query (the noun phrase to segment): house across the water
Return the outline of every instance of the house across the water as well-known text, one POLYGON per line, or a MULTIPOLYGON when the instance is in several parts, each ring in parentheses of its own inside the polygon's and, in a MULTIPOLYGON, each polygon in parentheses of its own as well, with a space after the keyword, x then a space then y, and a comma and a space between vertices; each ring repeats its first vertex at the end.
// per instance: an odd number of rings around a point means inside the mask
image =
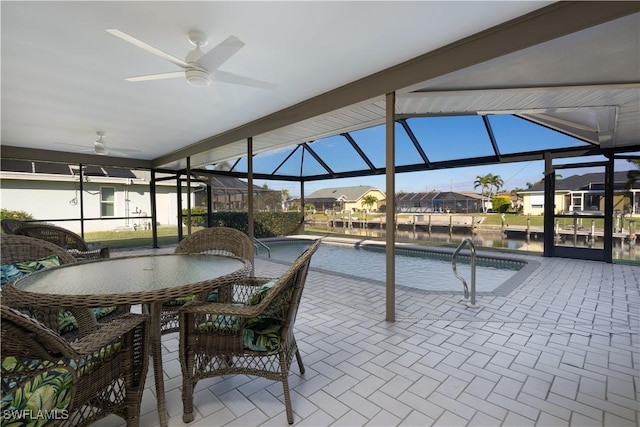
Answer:
MULTIPOLYGON (((318 190, 305 197, 305 205, 312 204, 317 211, 364 211, 368 210, 372 212, 378 211, 385 203, 386 196, 384 192, 374 187, 364 186, 336 187, 331 187, 318 190), (373 200, 375 197, 375 201, 371 206, 366 203, 367 200, 373 200)), ((299 199, 293 201, 293 203, 299 203, 299 199)))
MULTIPOLYGON (((604 173, 589 173, 581 175, 574 175, 563 179, 559 179, 555 181, 554 212, 558 214, 574 212, 593 211, 604 211, 604 173)), ((614 210, 634 215, 640 213, 640 181, 629 181, 627 171, 614 172, 614 210)), ((544 181, 518 193, 522 196, 523 215, 544 215, 544 181)))

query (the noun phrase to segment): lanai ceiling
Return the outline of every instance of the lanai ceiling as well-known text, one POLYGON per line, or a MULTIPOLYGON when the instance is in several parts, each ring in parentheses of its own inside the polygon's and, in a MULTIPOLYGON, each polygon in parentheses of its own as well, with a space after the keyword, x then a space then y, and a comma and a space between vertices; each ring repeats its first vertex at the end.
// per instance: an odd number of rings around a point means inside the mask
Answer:
POLYGON ((184 168, 189 156, 194 167, 240 157, 246 153, 246 138, 252 137, 256 153, 384 123, 386 92, 397 91, 396 113, 399 117, 463 114, 516 114, 582 138, 597 147, 629 150, 640 145, 640 2, 627 2, 309 2, 1 2, 2 91, 1 95, 2 157, 175 169, 184 168), (233 34, 246 44, 217 69, 274 84, 274 88, 264 89, 214 81, 209 87, 191 87, 184 77, 137 82, 124 81, 125 77, 181 70, 176 65, 105 31, 116 28, 181 60, 191 48, 187 33, 195 28, 209 35, 205 52, 233 34), (91 153, 98 131, 106 132, 103 140, 110 151, 106 157, 91 153))

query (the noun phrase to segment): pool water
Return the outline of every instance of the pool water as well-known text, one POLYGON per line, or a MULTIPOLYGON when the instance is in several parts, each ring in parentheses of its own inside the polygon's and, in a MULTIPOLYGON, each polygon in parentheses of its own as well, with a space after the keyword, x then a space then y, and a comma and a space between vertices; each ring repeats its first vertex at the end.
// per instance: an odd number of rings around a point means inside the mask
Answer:
MULTIPOLYGON (((450 254, 417 250, 396 249, 396 285, 405 286, 432 291, 450 291, 463 292, 462 282, 453 275, 450 254)), ((386 259, 384 248, 378 247, 361 247, 333 244, 323 242, 313 256, 311 262, 311 267, 348 275, 384 282, 386 275, 385 271, 386 259)), ((491 292, 514 276, 526 263, 520 262, 476 258, 476 292, 491 292)), ((267 241, 271 259, 292 263, 296 258, 310 243, 303 241, 267 241)), ((471 286, 471 270, 469 257, 460 255, 457 261, 457 272, 466 280, 469 287, 471 286)), ((267 251, 259 247, 256 256, 267 257, 267 251)))

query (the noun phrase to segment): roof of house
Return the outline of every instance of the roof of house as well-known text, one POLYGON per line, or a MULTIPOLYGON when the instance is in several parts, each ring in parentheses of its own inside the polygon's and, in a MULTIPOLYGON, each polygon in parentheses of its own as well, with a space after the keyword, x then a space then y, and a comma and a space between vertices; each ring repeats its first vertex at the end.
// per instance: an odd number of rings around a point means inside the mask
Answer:
MULTIPOLYGON (((245 181, 235 177, 220 175, 199 175, 201 182, 208 182, 211 187, 214 194, 231 194, 238 193, 247 194, 248 183, 245 181)), ((254 192, 280 192, 280 190, 268 189, 255 185, 253 185, 254 192)))
POLYGON ((482 196, 475 193, 466 191, 462 192, 438 191, 429 191, 431 192, 408 193, 404 193, 396 195, 396 201, 399 203, 403 203, 419 201, 448 200, 482 199, 482 196))
MULTIPOLYGON (((79 165, 72 164, 45 162, 4 159, 0 159, 0 169, 4 172, 16 172, 16 175, 38 177, 43 180, 55 181, 57 177, 67 177, 71 179, 79 174, 79 165)), ((89 165, 83 165, 83 175, 90 177, 98 177, 122 179, 137 179, 146 182, 151 182, 151 172, 147 170, 141 170, 89 165)), ((247 182, 235 177, 216 175, 203 175, 198 177, 201 182, 209 182, 214 193, 247 193, 247 182)), ((174 174, 156 173, 156 178, 171 177, 174 174)), ((254 191, 280 191, 267 189, 254 185, 254 191)), ((157 182, 163 185, 175 185, 175 180, 166 181, 157 182)))
POLYGON ((305 197, 305 199, 331 199, 336 200, 341 199, 344 201, 356 201, 362 197, 368 192, 372 190, 381 191, 374 187, 361 185, 363 186, 339 187, 333 187, 321 189, 314 192, 305 197))
MULTIPOLYGON (((555 187, 556 191, 571 191, 595 189, 602 190, 604 183, 604 173, 587 173, 589 174, 577 175, 573 175, 563 179, 556 180, 555 187)), ((620 171, 614 173, 614 188, 619 189, 624 188, 628 181, 628 171, 620 171)), ((540 192, 544 191, 544 182, 540 182, 530 188, 521 192, 540 192)), ((635 181, 631 187, 635 189, 640 189, 640 182, 635 181)))
POLYGON ((421 192, 401 193, 396 195, 396 202, 400 203, 405 202, 426 201, 433 200, 441 193, 438 191, 431 191, 429 192, 421 192))
MULTIPOLYGON (((62 175, 73 176, 78 174, 79 170, 79 166, 69 164, 19 160, 5 159, 1 159, 0 164, 0 170, 7 172, 15 172, 35 174, 62 175)), ((94 165, 86 165, 82 167, 84 176, 97 176, 117 178, 138 178, 130 169, 123 168, 92 166, 94 165)))

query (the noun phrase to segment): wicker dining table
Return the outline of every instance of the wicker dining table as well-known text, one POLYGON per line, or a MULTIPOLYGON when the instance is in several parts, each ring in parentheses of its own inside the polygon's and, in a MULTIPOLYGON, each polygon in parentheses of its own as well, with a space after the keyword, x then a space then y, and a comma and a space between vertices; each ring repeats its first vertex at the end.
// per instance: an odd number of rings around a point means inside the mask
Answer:
MULTIPOLYGON (((55 307, 84 308, 146 304, 151 307, 151 346, 160 425, 166 427, 168 423, 163 376, 161 341, 161 303, 170 299, 192 295, 205 296, 211 289, 227 285, 249 274, 252 265, 247 261, 231 256, 196 254, 165 254, 161 255, 148 255, 114 258, 60 266, 32 273, 3 288, 3 299, 8 299, 13 304, 46 308, 55 307)), ((95 318, 78 318, 80 330, 89 330, 92 326, 86 322, 95 322, 95 318)))

